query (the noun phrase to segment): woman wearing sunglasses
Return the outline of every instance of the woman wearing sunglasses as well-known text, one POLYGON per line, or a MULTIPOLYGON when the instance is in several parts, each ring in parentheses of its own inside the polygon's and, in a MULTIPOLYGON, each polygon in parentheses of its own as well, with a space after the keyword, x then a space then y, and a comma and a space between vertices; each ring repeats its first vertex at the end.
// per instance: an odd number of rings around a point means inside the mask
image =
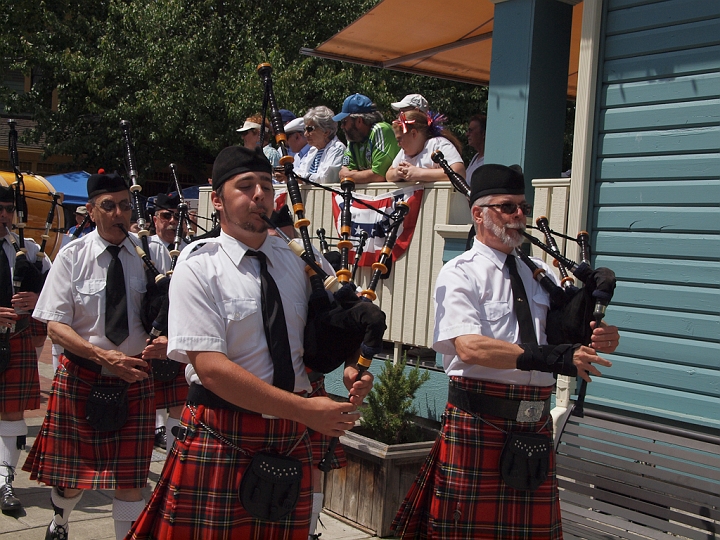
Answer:
POLYGON ((300 176, 322 184, 335 183, 339 182, 339 171, 342 165, 342 159, 346 146, 336 137, 337 123, 331 118, 335 115, 332 110, 325 106, 318 106, 308 110, 303 118, 305 125, 305 136, 311 148, 296 172, 300 176))
POLYGON ((443 115, 412 110, 400 113, 398 117, 393 123, 393 130, 401 148, 386 175, 387 182, 430 182, 447 180, 447 176, 438 164, 434 163, 431 158, 432 153, 437 150, 442 151, 448 163, 452 169, 465 178, 465 167, 460 154, 462 147, 457 138, 448 130, 444 128, 442 124, 446 119, 443 115))

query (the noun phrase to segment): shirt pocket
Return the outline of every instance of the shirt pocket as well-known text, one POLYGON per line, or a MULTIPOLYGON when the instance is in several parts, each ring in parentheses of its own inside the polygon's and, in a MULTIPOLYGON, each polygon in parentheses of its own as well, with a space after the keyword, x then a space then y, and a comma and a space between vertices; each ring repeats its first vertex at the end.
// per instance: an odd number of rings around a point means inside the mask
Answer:
POLYGON ((245 351, 257 350, 266 339, 264 329, 260 307, 254 298, 232 298, 218 302, 219 314, 224 321, 228 345, 228 353, 232 359, 245 351))
POLYGON ((106 285, 106 279, 87 279, 76 283, 76 289, 77 293, 76 296, 77 302, 86 313, 100 314, 101 301, 104 297, 106 285))
POLYGON ((508 302, 496 301, 487 301, 480 304, 478 310, 478 316, 481 329, 481 334, 490 337, 496 337, 502 334, 502 331, 508 323, 511 312, 511 307, 508 302))

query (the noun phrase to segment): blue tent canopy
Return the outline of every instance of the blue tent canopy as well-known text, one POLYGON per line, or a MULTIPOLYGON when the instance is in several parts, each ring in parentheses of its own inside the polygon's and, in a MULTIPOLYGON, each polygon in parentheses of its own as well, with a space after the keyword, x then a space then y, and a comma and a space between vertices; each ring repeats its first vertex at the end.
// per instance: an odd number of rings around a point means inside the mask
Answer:
POLYGON ((52 185, 56 192, 60 192, 64 194, 64 204, 75 205, 83 205, 87 203, 87 180, 91 174, 84 171, 69 172, 69 173, 47 176, 44 178, 52 185))

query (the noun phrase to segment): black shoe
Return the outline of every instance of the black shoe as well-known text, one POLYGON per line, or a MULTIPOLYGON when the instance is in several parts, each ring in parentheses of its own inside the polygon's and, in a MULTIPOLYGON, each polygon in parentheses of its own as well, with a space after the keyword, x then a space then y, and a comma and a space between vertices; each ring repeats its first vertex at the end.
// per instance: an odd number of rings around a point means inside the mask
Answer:
POLYGON ((22 502, 15 496, 12 484, 8 481, 4 485, 0 486, 0 509, 3 512, 14 512, 22 509, 22 502))
POLYGON ((154 446, 159 448, 166 449, 167 443, 166 430, 165 425, 155 429, 154 446))
POLYGON ((53 522, 50 523, 46 531, 45 540, 68 540, 68 529, 67 525, 64 526, 55 524, 55 529, 51 532, 51 527, 53 522))

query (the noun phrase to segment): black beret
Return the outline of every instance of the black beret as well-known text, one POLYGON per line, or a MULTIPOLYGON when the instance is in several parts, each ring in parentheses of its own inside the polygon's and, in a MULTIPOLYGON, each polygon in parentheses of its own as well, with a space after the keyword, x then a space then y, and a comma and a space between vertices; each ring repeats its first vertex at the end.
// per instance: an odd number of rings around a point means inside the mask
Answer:
POLYGON ((518 165, 513 165, 509 167, 497 164, 486 164, 478 168, 472 173, 471 184, 470 204, 482 197, 489 195, 502 194, 521 195, 525 194, 525 182, 521 167, 518 165))
POLYGON ((287 205, 283 205, 283 207, 278 211, 273 211, 270 219, 274 226, 279 228, 282 227, 294 225, 294 221, 290 213, 289 209, 287 205))
POLYGON ((124 179, 115 172, 110 174, 104 172, 100 173, 94 174, 88 178, 87 185, 88 198, 91 199, 101 194, 108 193, 112 193, 129 190, 129 188, 124 179))
POLYGON ((180 203, 180 196, 176 193, 175 195, 171 196, 164 194, 157 194, 155 204, 157 208, 167 209, 176 208, 180 203))
POLYGON ((0 202, 15 202, 15 193, 13 188, 11 187, 0 186, 0 202))
POLYGON ((246 172, 266 172, 272 175, 272 166, 260 148, 253 150, 239 146, 232 146, 224 149, 219 153, 214 163, 212 173, 212 189, 216 190, 226 181, 236 175, 246 172))

